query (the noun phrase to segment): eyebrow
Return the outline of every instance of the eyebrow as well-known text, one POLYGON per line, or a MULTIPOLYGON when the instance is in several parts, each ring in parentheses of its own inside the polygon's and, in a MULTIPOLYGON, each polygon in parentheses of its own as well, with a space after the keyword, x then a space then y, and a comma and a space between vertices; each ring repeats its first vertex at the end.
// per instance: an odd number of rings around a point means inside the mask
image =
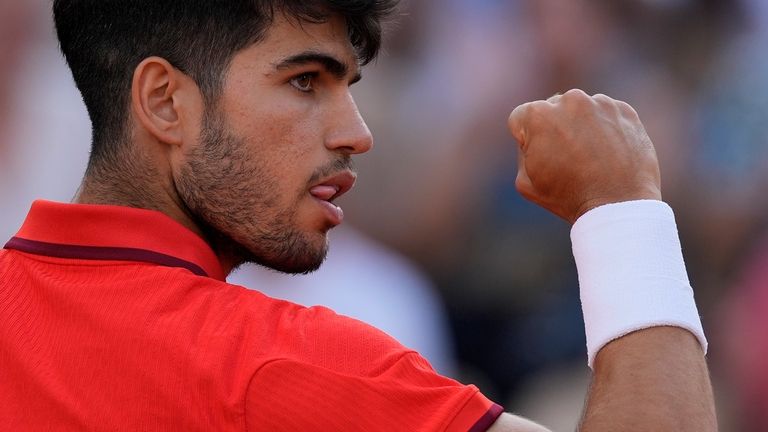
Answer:
MULTIPOLYGON (((273 67, 277 70, 283 70, 288 68, 310 64, 319 64, 327 71, 337 79, 342 80, 350 73, 350 66, 344 62, 329 54, 315 51, 306 51, 301 53, 287 57, 275 63, 273 67)), ((350 85, 360 80, 363 77, 358 69, 350 81, 350 85)))

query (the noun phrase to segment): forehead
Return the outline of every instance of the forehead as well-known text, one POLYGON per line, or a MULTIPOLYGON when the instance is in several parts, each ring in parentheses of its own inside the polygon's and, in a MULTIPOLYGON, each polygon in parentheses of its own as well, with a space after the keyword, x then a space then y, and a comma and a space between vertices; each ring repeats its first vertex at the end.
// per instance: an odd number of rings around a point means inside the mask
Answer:
POLYGON ((282 14, 277 14, 273 22, 267 30, 262 40, 243 50, 236 55, 234 61, 248 63, 255 67, 263 68, 274 65, 276 61, 298 53, 310 51, 326 53, 346 63, 350 68, 354 68, 358 63, 357 57, 348 35, 346 23, 342 17, 334 16, 324 23, 314 23, 285 18, 282 14))

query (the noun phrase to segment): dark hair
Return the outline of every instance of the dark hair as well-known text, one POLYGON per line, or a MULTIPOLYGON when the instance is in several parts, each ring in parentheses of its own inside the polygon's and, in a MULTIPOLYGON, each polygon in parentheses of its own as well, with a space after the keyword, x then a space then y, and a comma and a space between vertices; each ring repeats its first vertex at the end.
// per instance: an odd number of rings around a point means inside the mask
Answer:
POLYGON ((361 64, 367 64, 377 55, 381 42, 381 21, 395 9, 398 0, 53 0, 53 12, 59 43, 89 113, 93 127, 92 162, 115 155, 114 147, 125 140, 130 89, 133 72, 142 60, 151 56, 162 57, 195 80, 200 87, 207 104, 214 103, 219 95, 224 74, 231 60, 237 52, 261 40, 277 13, 301 21, 317 23, 324 22, 331 16, 340 16, 346 21, 350 40, 356 51, 361 64))

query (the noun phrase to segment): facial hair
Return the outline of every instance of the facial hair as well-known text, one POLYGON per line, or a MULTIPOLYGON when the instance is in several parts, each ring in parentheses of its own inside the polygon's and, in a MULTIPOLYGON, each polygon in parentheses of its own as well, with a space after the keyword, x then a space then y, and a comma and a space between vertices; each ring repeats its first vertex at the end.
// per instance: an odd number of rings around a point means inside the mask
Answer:
MULTIPOLYGON (((296 198, 287 208, 280 208, 280 179, 267 174, 267 161, 259 159, 258 152, 250 151, 244 139, 228 132, 222 114, 214 112, 206 112, 199 142, 186 156, 186 162, 174 178, 179 195, 217 255, 234 263, 234 267, 250 262, 289 274, 307 274, 319 268, 325 258, 328 248, 327 236, 319 241, 317 234, 305 233, 298 228, 296 222, 299 200, 306 190, 296 191, 296 198)), ((344 167, 349 167, 351 161, 346 157, 316 171, 308 181, 344 167)))

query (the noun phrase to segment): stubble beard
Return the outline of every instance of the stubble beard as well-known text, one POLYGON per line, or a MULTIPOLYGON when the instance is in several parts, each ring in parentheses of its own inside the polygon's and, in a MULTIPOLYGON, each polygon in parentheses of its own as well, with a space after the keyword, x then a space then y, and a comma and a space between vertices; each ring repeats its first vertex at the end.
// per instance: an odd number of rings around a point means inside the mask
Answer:
POLYGON ((227 132, 223 116, 216 112, 205 112, 199 144, 186 156, 187 162, 179 171, 175 179, 177 191, 196 223, 202 230, 207 241, 219 257, 233 263, 235 268, 243 263, 254 263, 288 274, 306 274, 317 270, 325 259, 328 248, 327 237, 318 246, 318 239, 309 238, 314 234, 301 232, 296 226, 296 218, 301 191, 297 191, 297 197, 289 208, 278 208, 280 187, 279 180, 265 173, 266 162, 258 159, 259 155, 249 151, 244 139, 227 132))

